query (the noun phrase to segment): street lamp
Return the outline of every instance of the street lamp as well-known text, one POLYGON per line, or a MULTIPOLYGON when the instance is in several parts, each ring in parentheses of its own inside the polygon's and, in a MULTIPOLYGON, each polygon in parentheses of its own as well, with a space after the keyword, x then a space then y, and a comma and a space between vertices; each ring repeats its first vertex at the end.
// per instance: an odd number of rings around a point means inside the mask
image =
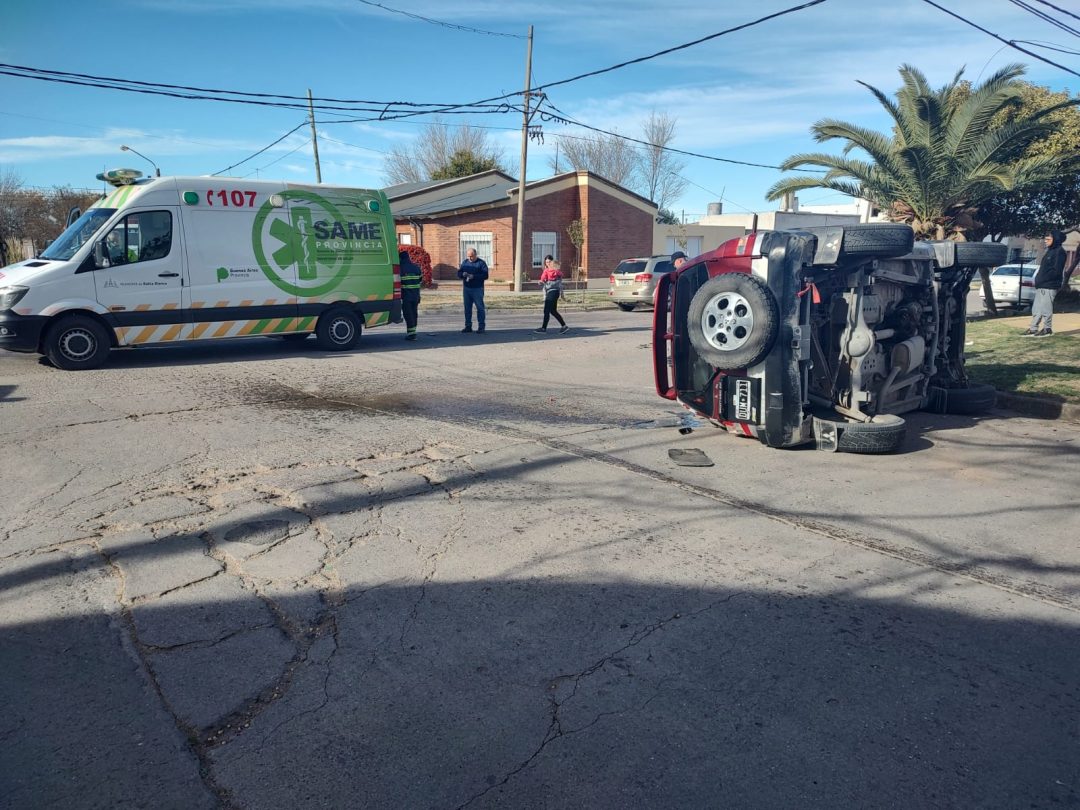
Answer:
POLYGON ((161 175, 160 169, 155 162, 136 150, 126 145, 120 147, 122 151, 130 151, 146 160, 154 166, 155 170, 155 176, 160 177, 161 175))

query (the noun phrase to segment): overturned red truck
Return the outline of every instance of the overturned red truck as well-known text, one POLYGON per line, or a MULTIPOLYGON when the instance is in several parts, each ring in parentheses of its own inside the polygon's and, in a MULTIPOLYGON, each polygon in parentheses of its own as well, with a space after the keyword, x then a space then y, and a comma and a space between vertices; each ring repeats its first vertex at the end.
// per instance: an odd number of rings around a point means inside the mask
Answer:
POLYGON ((966 293, 977 270, 1004 262, 1008 248, 995 243, 916 242, 910 226, 884 223, 777 231, 757 231, 729 241, 662 277, 656 291, 653 327, 653 362, 657 392, 738 435, 754 437, 774 448, 814 443, 821 450, 884 454, 899 449, 906 433, 902 414, 922 408, 944 413, 977 413, 994 406, 995 392, 991 386, 969 382, 964 367, 966 293))

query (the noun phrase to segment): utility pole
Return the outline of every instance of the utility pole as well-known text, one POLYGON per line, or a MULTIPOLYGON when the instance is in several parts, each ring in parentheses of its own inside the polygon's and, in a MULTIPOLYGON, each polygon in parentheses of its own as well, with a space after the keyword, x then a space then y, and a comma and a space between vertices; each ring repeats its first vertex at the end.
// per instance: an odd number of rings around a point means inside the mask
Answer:
POLYGON ((528 131, 530 118, 529 114, 531 79, 531 63, 533 43, 533 26, 529 25, 528 36, 523 107, 524 112, 522 129, 519 189, 514 267, 514 292, 521 292, 523 287, 524 269, 523 251, 524 239, 524 216, 527 158, 528 131))
POLYGON ((321 184, 321 170, 318 150, 316 129, 315 122, 312 93, 309 87, 308 91, 310 123, 317 183, 321 184))

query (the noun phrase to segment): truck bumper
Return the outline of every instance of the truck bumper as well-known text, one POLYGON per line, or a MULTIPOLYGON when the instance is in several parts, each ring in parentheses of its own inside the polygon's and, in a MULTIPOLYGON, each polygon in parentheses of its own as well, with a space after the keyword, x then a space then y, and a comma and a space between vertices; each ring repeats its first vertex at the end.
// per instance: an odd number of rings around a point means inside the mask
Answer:
POLYGON ((24 316, 9 312, 2 312, 0 316, 0 349, 19 352, 37 352, 40 345, 41 336, 48 321, 48 317, 40 316, 24 316))

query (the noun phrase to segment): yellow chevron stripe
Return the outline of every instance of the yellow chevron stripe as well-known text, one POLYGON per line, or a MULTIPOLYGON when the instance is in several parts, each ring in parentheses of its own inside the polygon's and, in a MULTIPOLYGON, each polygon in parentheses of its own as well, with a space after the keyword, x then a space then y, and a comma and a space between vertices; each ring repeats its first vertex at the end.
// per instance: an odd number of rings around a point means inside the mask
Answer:
POLYGON ((192 336, 193 339, 199 339, 206 330, 211 326, 211 322, 201 322, 194 325, 192 336))
POLYGON ((237 332, 237 336, 243 336, 251 334, 254 329, 261 322, 258 320, 251 320, 246 322, 244 326, 237 332))
POLYGON ((156 325, 145 326, 130 342, 135 344, 148 342, 153 334, 154 334, 159 327, 156 325))
POLYGON ((232 327, 236 325, 238 321, 224 321, 219 327, 212 336, 213 338, 222 337, 228 333, 232 327))
POLYGON ((176 324, 166 331, 160 340, 164 342, 172 341, 177 339, 184 327, 184 324, 176 324))

